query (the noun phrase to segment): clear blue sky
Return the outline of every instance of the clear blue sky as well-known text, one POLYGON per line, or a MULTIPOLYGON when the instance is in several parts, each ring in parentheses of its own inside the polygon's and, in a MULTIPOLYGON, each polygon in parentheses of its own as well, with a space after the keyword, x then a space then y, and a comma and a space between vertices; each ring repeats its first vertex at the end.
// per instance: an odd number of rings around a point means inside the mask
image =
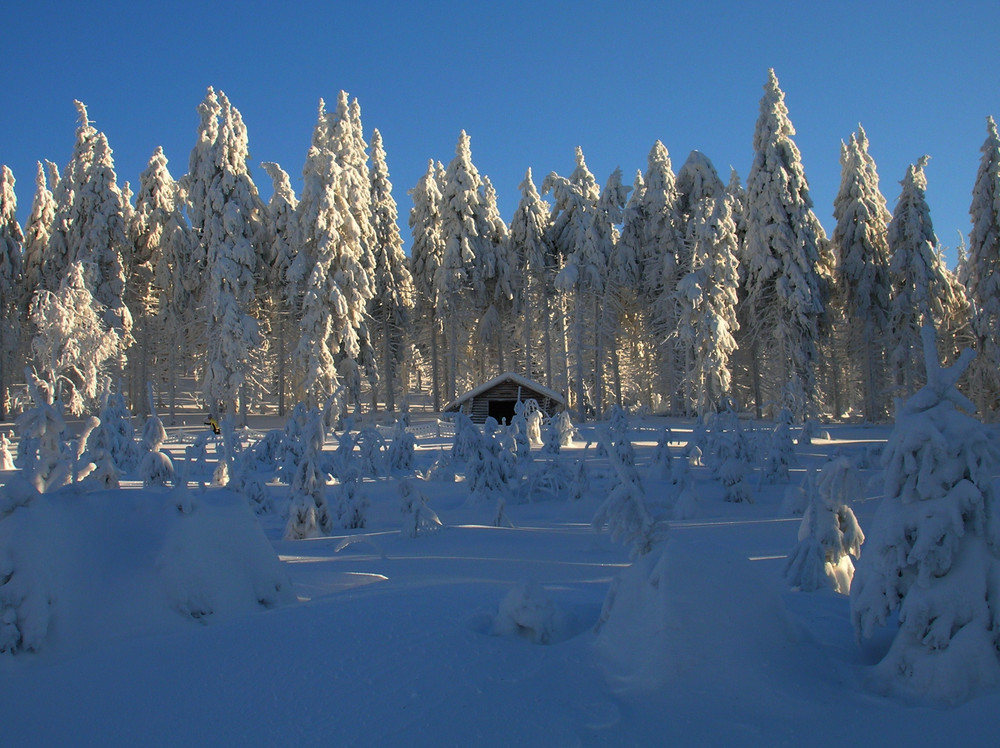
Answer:
POLYGON ((155 146, 163 145, 175 178, 185 173, 198 122, 196 108, 209 84, 226 92, 248 126, 254 178, 265 197, 272 189, 258 162, 276 160, 291 174, 297 191, 320 96, 333 103, 341 88, 360 99, 367 139, 376 126, 382 132, 406 241, 407 195, 431 159, 450 161, 460 129, 472 135, 473 160, 499 191, 501 213, 508 221, 517 205, 517 187, 530 165, 539 184, 547 172, 571 173, 575 146, 581 146, 600 184, 620 165, 629 184, 657 138, 667 146, 676 172, 693 148, 710 156, 725 181, 732 165, 745 181, 752 158, 751 138, 768 67, 774 67, 783 88, 820 221, 832 233, 832 202, 840 179, 839 147, 860 121, 865 126, 891 211, 908 163, 930 153, 928 198, 938 237, 951 248, 969 227, 968 205, 989 114, 1000 117, 1000 65, 997 58, 1000 2, 753 2, 350 2, 139 2, 9 3, 3 13, 0 160, 16 173, 20 218, 26 218, 34 188, 35 161, 46 157, 63 166, 71 154, 76 124, 73 98, 86 102, 95 125, 108 134, 120 183, 137 180, 155 146))

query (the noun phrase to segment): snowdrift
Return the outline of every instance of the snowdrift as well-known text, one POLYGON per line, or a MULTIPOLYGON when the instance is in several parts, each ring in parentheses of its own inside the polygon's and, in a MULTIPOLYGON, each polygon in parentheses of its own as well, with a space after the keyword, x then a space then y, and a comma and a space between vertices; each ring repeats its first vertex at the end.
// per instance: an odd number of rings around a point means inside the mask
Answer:
POLYGON ((99 491, 90 493, 71 487, 49 494, 26 496, 12 502, 9 495, 18 488, 7 486, 6 515, 0 515, 0 651, 66 652, 87 648, 99 642, 211 622, 293 602, 295 598, 280 561, 242 497, 223 489, 195 495, 184 489, 149 489, 142 491, 99 491))

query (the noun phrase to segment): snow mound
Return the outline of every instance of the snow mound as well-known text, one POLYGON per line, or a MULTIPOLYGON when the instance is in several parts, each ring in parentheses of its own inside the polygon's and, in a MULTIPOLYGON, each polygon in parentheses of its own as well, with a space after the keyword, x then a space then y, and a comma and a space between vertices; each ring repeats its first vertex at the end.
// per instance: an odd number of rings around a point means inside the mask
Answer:
POLYGON ((36 494, 27 502, 11 502, 0 523, 0 651, 72 651, 87 648, 98 642, 177 629, 196 620, 204 624, 295 601, 283 567, 243 498, 230 491, 218 490, 194 496, 185 489, 148 489, 142 492, 114 491, 84 492, 73 486, 50 494, 36 494))
POLYGON ((570 638, 575 634, 574 617, 559 607, 541 586, 532 582, 525 582, 518 585, 510 590, 501 602, 493 627, 494 634, 502 636, 520 636, 536 644, 555 644, 570 638))

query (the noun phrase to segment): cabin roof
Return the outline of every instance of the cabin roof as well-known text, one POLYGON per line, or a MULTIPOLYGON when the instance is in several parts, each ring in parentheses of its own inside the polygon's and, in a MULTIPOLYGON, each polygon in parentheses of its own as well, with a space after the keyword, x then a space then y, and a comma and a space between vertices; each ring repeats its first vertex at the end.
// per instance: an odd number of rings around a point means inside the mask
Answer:
POLYGON ((444 411, 456 410, 465 402, 481 395, 503 382, 510 381, 522 387, 562 405, 567 405, 564 397, 556 392, 534 381, 514 372, 505 372, 479 385, 445 406, 444 411))

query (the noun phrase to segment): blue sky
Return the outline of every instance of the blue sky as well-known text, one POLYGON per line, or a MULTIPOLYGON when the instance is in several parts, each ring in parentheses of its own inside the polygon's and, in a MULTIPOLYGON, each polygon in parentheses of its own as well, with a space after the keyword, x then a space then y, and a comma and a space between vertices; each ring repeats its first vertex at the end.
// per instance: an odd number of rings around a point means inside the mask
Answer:
POLYGON ((532 167, 538 184, 550 170, 569 175, 578 144, 600 184, 620 165, 629 184, 657 138, 667 146, 676 172, 693 148, 706 153, 726 180, 731 165, 745 180, 752 158, 751 137, 768 68, 775 68, 786 98, 820 221, 832 233, 832 203, 840 179, 839 146, 861 121, 868 134, 891 211, 908 163, 930 153, 928 201, 941 243, 954 248, 958 229, 967 232, 970 195, 989 114, 1000 117, 1000 66, 997 61, 1000 2, 702 2, 634 2, 288 2, 60 3, 43 1, 4 8, 0 124, 0 161, 14 169, 22 221, 30 209, 36 161, 45 157, 63 166, 71 154, 76 124, 73 98, 86 102, 95 125, 108 134, 120 182, 137 180, 155 146, 163 145, 175 178, 185 173, 198 122, 196 108, 209 84, 225 91, 248 125, 254 178, 265 197, 272 190, 258 162, 276 160, 291 174, 297 190, 320 96, 333 103, 342 88, 360 100, 367 138, 376 126, 382 133, 404 228, 410 190, 432 158, 448 163, 462 128, 472 136, 473 160, 498 189, 501 214, 510 220, 525 170, 532 167))

